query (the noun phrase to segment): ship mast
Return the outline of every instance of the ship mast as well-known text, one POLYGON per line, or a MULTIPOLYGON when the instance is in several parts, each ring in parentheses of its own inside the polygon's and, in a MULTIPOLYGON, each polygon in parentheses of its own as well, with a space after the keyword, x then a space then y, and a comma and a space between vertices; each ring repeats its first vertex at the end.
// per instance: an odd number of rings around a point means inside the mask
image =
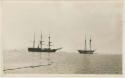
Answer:
POLYGON ((90 51, 91 49, 91 41, 92 41, 90 36, 90 51))
POLYGON ((53 45, 51 45, 52 42, 50 40, 51 36, 50 38, 50 33, 48 39, 49 37, 48 47, 50 51, 51 48, 49 47, 53 45))
POLYGON ((87 50, 86 38, 86 34, 85 37, 85 50, 87 50))
POLYGON ((33 44, 33 48, 35 48, 35 31, 34 33, 34 39, 33 44))
POLYGON ((40 43, 41 45, 41 49, 44 47, 42 46, 44 41, 43 41, 42 37, 43 39, 42 35, 42 31, 41 34, 41 39, 40 43))

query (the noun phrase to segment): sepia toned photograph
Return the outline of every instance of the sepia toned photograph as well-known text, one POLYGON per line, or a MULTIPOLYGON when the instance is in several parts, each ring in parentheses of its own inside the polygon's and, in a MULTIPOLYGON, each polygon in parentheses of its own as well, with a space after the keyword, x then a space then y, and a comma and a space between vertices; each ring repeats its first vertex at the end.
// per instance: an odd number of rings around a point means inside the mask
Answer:
POLYGON ((57 0, 39 1, 23 1, 17 0, 19 1, 13 1, 3 0, 2 5, 2 62, 3 60, 2 68, 3 74, 83 74, 81 75, 90 74, 94 74, 98 75, 102 74, 117 75, 122 75, 122 36, 123 18, 122 20, 123 14, 123 0, 77 0, 79 1, 74 0, 70 0, 66 1, 62 0, 56 1, 57 0))

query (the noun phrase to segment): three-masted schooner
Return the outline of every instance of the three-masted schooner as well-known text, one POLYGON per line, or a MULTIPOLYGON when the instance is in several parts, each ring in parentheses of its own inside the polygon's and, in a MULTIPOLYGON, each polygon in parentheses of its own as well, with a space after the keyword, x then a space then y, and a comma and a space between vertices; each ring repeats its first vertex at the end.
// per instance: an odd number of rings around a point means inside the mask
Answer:
POLYGON ((49 39, 48 44, 48 48, 43 48, 43 42, 44 42, 42 38, 42 32, 41 35, 41 39, 39 44, 38 45, 37 49, 36 47, 35 49, 35 34, 34 32, 34 36, 33 47, 32 48, 28 48, 28 51, 31 52, 56 52, 56 51, 61 49, 62 48, 52 49, 51 47, 52 45, 51 44, 52 42, 50 40, 51 36, 50 38, 50 33, 48 38, 49 39), (39 45, 40 44, 41 47, 39 47, 39 45))
POLYGON ((91 44, 92 41, 91 36, 89 41, 90 43, 90 49, 87 49, 86 36, 85 37, 85 46, 83 50, 78 50, 79 53, 84 54, 92 54, 96 51, 92 49, 91 44))

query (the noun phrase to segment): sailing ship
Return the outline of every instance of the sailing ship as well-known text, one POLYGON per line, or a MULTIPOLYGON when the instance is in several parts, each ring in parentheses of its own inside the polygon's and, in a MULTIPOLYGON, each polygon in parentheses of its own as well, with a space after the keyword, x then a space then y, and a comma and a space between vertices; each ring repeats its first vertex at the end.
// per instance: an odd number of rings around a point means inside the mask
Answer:
POLYGON ((85 37, 85 46, 83 50, 78 50, 79 53, 84 54, 92 54, 96 51, 92 49, 91 44, 92 41, 91 36, 89 41, 90 43, 90 49, 87 49, 86 39, 86 35, 85 37))
POLYGON ((49 35, 48 40, 49 38, 48 44, 48 48, 43 48, 43 41, 44 43, 42 36, 42 32, 41 35, 41 39, 39 43, 37 49, 35 46, 35 34, 34 32, 34 36, 33 47, 32 48, 28 48, 28 51, 31 52, 56 52, 56 51, 61 49, 62 48, 52 49, 51 46, 52 46, 51 43, 53 43, 49 40, 51 39, 50 34, 49 35), (39 47, 40 44, 41 47, 39 47))

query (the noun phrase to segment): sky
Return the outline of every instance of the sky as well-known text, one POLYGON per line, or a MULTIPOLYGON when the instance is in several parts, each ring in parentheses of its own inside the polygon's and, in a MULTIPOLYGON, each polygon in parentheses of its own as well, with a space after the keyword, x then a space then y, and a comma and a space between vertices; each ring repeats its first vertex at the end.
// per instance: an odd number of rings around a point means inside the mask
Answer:
POLYGON ((2 6, 3 8, 3 16, 2 23, 3 21, 2 32, 2 36, 3 48, 4 50, 19 49, 27 49, 28 47, 32 47, 34 33, 35 31, 36 43, 36 48, 41 37, 40 36, 41 32, 43 33, 44 47, 47 47, 48 38, 48 34, 50 34, 52 38, 53 46, 52 48, 56 48, 63 47, 62 51, 69 52, 76 52, 80 49, 84 49, 84 43, 85 35, 86 33, 87 43, 87 48, 89 48, 89 40, 91 35, 92 41, 92 47, 94 50, 95 48, 97 53, 104 54, 121 54, 122 52, 122 2, 119 0, 115 0, 117 1, 4 1, 2 6))

